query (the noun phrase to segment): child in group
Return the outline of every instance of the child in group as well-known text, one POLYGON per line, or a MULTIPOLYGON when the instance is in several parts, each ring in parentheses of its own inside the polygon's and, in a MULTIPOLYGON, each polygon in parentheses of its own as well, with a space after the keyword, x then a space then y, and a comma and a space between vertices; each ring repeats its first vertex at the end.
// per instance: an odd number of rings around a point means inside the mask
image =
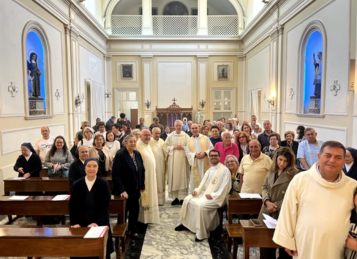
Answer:
POLYGON ((351 224, 350 231, 346 240, 346 249, 345 253, 346 259, 357 259, 357 188, 354 194, 354 199, 355 209, 351 211, 351 216, 350 220, 351 224))

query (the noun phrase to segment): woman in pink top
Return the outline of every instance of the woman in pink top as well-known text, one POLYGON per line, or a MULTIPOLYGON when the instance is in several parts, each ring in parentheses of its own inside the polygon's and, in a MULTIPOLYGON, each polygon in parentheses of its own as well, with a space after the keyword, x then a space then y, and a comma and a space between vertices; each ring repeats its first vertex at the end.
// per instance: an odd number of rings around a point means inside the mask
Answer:
POLYGON ((231 155, 233 155, 239 158, 239 151, 238 146, 234 143, 231 142, 232 135, 228 132, 224 132, 222 137, 223 141, 224 142, 220 142, 216 143, 215 147, 213 148, 220 151, 220 163, 224 164, 226 156, 231 155))

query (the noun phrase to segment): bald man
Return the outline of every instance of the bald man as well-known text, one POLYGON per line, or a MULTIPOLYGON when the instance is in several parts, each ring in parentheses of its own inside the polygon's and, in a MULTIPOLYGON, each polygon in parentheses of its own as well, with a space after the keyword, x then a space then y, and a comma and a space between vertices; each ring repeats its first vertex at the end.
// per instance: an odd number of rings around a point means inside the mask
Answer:
POLYGON ((265 147, 270 145, 269 139, 268 136, 273 132, 272 129, 272 124, 269 120, 265 120, 263 124, 264 130, 258 137, 258 141, 260 142, 261 148, 262 150, 265 147))
POLYGON ((163 148, 164 140, 160 138, 161 134, 161 132, 160 128, 156 127, 152 129, 152 137, 149 143, 150 146, 153 152, 156 162, 156 170, 157 184, 158 200, 158 204, 160 205, 164 205, 165 201, 165 190, 166 182, 165 184, 166 172, 166 159, 165 154, 163 148))
POLYGON ((190 178, 190 185, 189 192, 191 193, 194 189, 198 187, 200 183, 203 178, 204 174, 208 169, 210 165, 209 166, 208 154, 211 149, 213 149, 213 145, 208 137, 199 133, 199 128, 198 124, 192 124, 191 129, 193 136, 188 140, 188 144, 185 148, 186 157, 191 167, 190 178))
POLYGON ((152 223, 159 221, 159 217, 158 198, 157 191, 156 168, 156 161, 153 153, 151 148, 149 144, 151 137, 150 129, 145 129, 141 131, 140 139, 138 141, 136 146, 142 157, 145 169, 145 191, 141 193, 140 206, 140 210, 138 220, 139 221, 145 224, 152 223))

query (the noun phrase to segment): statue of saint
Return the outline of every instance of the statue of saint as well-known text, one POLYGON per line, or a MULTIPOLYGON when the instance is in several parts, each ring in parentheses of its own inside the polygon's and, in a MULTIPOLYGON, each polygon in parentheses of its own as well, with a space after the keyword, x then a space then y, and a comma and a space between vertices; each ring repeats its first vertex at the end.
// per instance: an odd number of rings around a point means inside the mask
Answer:
POLYGON ((314 93, 315 97, 320 98, 321 92, 321 77, 322 59, 322 52, 318 52, 317 54, 318 62, 317 62, 315 57, 315 53, 313 53, 314 64, 315 70, 314 82, 313 85, 315 86, 315 90, 314 93))
POLYGON ((202 124, 203 122, 203 114, 200 112, 201 110, 199 107, 198 110, 195 116, 195 122, 199 124, 202 124))
POLYGON ((38 67, 37 58, 37 54, 34 52, 33 51, 30 55, 30 59, 27 63, 28 69, 28 73, 30 78, 31 84, 31 96, 34 97, 39 97, 41 94, 40 89, 40 77, 42 74, 38 67))

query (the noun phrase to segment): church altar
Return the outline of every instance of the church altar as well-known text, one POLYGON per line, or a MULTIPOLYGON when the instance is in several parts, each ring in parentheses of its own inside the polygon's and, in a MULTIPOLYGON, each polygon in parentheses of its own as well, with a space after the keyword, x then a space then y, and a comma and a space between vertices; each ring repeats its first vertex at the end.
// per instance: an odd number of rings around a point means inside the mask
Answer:
POLYGON ((188 121, 193 119, 192 118, 193 107, 189 108, 182 108, 175 102, 177 101, 174 97, 173 101, 173 104, 166 108, 157 108, 156 106, 156 111, 157 117, 159 118, 161 125, 162 123, 164 126, 168 126, 173 129, 175 120, 181 120, 185 117, 186 117, 188 121))

